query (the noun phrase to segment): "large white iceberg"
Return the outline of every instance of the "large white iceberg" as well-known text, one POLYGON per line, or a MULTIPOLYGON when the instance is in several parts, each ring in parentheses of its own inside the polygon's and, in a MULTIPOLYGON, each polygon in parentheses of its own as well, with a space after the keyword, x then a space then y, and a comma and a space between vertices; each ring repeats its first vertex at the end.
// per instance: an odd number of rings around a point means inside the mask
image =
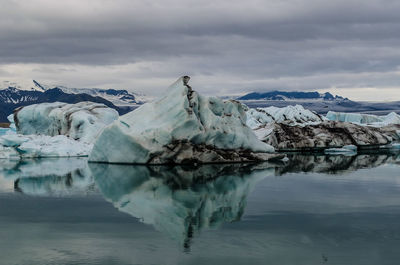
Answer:
POLYGON ((187 83, 189 77, 182 77, 168 88, 168 94, 155 102, 145 104, 134 111, 122 116, 105 129, 96 141, 89 160, 93 162, 155 164, 195 162, 232 162, 266 160, 272 156, 277 156, 268 153, 274 152, 274 148, 260 141, 246 124, 246 115, 241 104, 235 101, 223 101, 214 97, 205 97, 192 90, 187 83))
POLYGON ((56 102, 54 103, 45 103, 27 106, 17 109, 14 114, 8 117, 11 124, 8 132, 0 136, 0 158, 12 159, 29 158, 58 157, 75 157, 88 156, 92 148, 96 138, 105 127, 118 118, 118 112, 101 104, 89 102, 82 102, 75 104, 71 104, 56 102), (14 133, 16 128, 18 134, 14 133))
POLYGON ((393 112, 383 116, 371 115, 372 114, 350 113, 346 113, 329 111, 326 116, 327 119, 332 121, 349 122, 362 125, 368 125, 377 127, 381 127, 396 124, 400 124, 400 115, 393 112))
POLYGON ((90 102, 82 102, 74 104, 70 104, 58 102, 52 103, 44 103, 27 106, 16 110, 14 114, 14 120, 18 133, 26 135, 50 135, 48 136, 65 135, 72 139, 88 143, 93 143, 96 138, 102 130, 105 127, 118 118, 118 113, 113 109, 109 108, 102 104, 90 102))

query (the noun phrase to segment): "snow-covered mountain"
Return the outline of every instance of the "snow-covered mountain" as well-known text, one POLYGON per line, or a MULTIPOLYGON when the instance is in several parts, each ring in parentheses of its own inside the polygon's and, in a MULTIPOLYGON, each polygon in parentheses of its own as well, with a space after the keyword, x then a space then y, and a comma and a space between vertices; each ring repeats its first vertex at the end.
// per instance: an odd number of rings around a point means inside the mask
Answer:
POLYGON ((42 84, 35 80, 33 80, 36 89, 40 91, 46 91, 50 89, 57 88, 68 94, 87 94, 94 97, 100 97, 105 99, 111 102, 117 106, 127 106, 140 105, 146 102, 149 99, 144 95, 136 93, 131 93, 126 90, 107 89, 91 88, 73 88, 62 86, 55 86, 42 84))
POLYGON ((0 102, 10 104, 17 104, 25 102, 33 102, 37 101, 40 96, 40 92, 35 91, 31 91, 21 90, 15 87, 7 87, 7 88, 0 90, 0 102))
POLYGON ((52 88, 42 85, 35 81, 34 84, 36 86, 29 88, 20 86, 20 85, 6 81, 0 84, 0 122, 8 122, 7 117, 9 115, 18 107, 41 103, 48 102, 55 102, 76 103, 84 101, 99 103, 103 104, 118 111, 120 115, 127 113, 137 107, 139 101, 135 98, 135 103, 127 104, 134 99, 127 100, 132 95, 125 91, 111 90, 105 90, 104 94, 102 91, 90 93, 90 91, 81 90, 81 93, 78 93, 78 88, 74 93, 71 91, 57 87, 52 88), (122 104, 118 105, 107 99, 111 99, 122 104), (113 91, 115 91, 115 95, 113 97, 113 91), (101 94, 104 96, 99 96, 101 94))
POLYGON ((336 95, 335 96, 328 92, 324 93, 314 92, 295 92, 274 91, 262 93, 254 92, 237 98, 235 98, 251 108, 262 108, 274 106, 274 107, 283 108, 289 106, 301 105, 305 108, 316 112, 320 114, 325 114, 329 111, 344 112, 356 112, 380 115, 385 115, 391 112, 400 112, 400 101, 394 102, 368 102, 354 101, 344 97, 336 95))

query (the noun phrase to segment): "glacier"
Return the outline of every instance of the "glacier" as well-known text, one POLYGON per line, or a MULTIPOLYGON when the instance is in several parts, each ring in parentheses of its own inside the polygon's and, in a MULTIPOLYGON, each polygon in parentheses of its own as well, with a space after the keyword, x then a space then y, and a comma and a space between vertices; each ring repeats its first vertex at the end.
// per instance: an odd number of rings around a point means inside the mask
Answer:
POLYGON ((246 126, 246 115, 240 103, 235 101, 223 101, 217 98, 201 96, 188 85, 188 77, 184 76, 178 79, 174 84, 169 87, 166 95, 153 102, 145 104, 134 111, 124 115, 105 128, 97 139, 89 158, 91 162, 123 163, 128 164, 167 164, 222 162, 239 162, 267 160, 278 156, 274 151, 273 147, 259 140, 250 128, 246 126))

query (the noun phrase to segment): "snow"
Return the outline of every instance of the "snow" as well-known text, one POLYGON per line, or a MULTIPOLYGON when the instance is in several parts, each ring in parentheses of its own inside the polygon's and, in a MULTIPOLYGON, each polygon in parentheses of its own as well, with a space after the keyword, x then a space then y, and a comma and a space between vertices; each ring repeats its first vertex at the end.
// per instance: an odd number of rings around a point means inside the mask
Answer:
POLYGON ((87 102, 82 102, 74 104, 57 102, 53 103, 45 103, 32 105, 21 108, 14 113, 14 118, 18 133, 26 135, 36 135, 36 134, 53 136, 60 135, 65 135, 76 140, 87 143, 93 143, 104 127, 108 125, 118 118, 118 113, 113 109, 109 108, 102 104, 87 102))
POLYGON ((332 121, 349 122, 361 125, 368 125, 378 127, 382 127, 394 124, 400 124, 400 115, 393 112, 383 116, 372 115, 368 114, 354 113, 349 113, 337 112, 329 111, 326 116, 327 119, 332 121))
POLYGON ((246 115, 240 103, 235 101, 226 101, 213 97, 203 97, 184 84, 184 77, 179 78, 169 89, 167 95, 154 102, 145 104, 134 111, 122 116, 105 129, 96 141, 89 161, 98 162, 121 163, 149 163, 153 164, 174 163, 181 163, 186 161, 213 162, 244 161, 242 156, 237 152, 248 152, 263 153, 274 152, 274 148, 258 140, 252 130, 246 126, 246 115))
POLYGON ((73 157, 88 156, 88 155, 92 148, 92 144, 90 144, 73 140, 63 135, 54 136, 54 137, 43 135, 19 135, 16 134, 12 135, 5 135, 0 137, 0 147, 3 148, 3 158, 11 158, 18 159, 18 155, 21 158, 31 158, 54 157, 73 157))
POLYGON ((250 128, 255 129, 262 127, 266 124, 275 122, 288 124, 289 125, 298 125, 302 126, 312 124, 317 124, 325 120, 325 118, 312 111, 309 110, 300 105, 296 105, 294 106, 288 106, 283 108, 273 107, 250 109, 246 112, 247 117, 247 121, 246 123, 250 128))
POLYGON ((327 120, 323 117, 314 112, 307 109, 300 105, 296 105, 294 106, 289 106, 281 108, 271 106, 273 107, 252 109, 248 109, 246 112, 247 119, 246 124, 253 130, 259 140, 265 141, 273 132, 275 128, 275 123, 283 123, 287 125, 294 126, 303 126, 319 124, 325 120, 327 120))

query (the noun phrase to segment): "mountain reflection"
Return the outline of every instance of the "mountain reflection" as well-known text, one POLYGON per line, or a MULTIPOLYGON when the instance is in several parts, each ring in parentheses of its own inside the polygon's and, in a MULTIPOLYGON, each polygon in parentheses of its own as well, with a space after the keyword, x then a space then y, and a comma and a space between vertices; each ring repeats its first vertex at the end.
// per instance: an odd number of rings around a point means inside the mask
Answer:
POLYGON ((238 164, 222 165, 205 165, 194 168, 179 166, 172 167, 162 166, 129 166, 121 165, 89 164, 97 185, 105 198, 111 202, 121 211, 140 219, 144 223, 153 225, 155 229, 164 233, 181 244, 185 249, 189 249, 192 237, 201 230, 207 228, 215 228, 226 222, 232 222, 240 219, 245 208, 247 195, 252 191, 258 181, 269 175, 274 175, 274 168, 267 164, 257 165, 242 165, 238 164))

